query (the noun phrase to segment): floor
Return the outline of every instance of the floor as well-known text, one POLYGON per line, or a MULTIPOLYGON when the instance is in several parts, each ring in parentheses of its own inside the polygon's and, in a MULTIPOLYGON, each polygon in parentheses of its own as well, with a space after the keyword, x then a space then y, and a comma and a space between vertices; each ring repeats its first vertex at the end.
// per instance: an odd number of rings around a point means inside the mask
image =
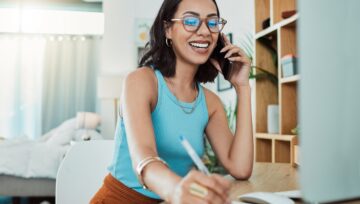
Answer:
POLYGON ((18 197, 14 198, 8 197, 1 197, 0 195, 0 204, 55 204, 55 197, 40 197, 22 198, 18 197))

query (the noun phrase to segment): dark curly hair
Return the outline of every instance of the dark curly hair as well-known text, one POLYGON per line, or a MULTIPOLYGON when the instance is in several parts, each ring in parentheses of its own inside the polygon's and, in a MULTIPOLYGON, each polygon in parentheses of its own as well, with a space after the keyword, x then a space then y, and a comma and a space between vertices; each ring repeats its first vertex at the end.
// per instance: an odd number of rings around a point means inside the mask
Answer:
MULTIPOLYGON (((166 26, 164 22, 170 22, 178 8, 179 4, 182 0, 164 0, 162 5, 152 26, 150 30, 150 41, 146 44, 145 49, 146 50, 139 63, 139 67, 145 66, 149 66, 159 70, 163 75, 167 77, 171 77, 175 75, 176 57, 174 52, 171 47, 166 46, 165 40, 166 38, 166 26)), ((195 81, 204 83, 209 82, 213 82, 218 73, 217 69, 208 61, 203 64, 199 66, 198 70, 195 76, 195 81)), ((215 0, 213 0, 216 6, 217 11, 217 15, 220 16, 218 6, 215 0)))

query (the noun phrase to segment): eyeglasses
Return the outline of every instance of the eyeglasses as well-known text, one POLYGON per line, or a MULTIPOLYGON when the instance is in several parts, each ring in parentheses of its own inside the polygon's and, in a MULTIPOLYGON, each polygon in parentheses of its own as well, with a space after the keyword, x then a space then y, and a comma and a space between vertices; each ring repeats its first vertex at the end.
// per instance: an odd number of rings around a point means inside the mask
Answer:
POLYGON ((171 21, 181 21, 185 29, 186 30, 190 32, 197 32, 198 30, 201 26, 203 21, 205 20, 206 24, 206 25, 210 31, 210 32, 215 33, 219 33, 224 27, 227 22, 225 19, 214 16, 201 19, 201 18, 194 16, 185 16, 185 17, 177 19, 171 19, 171 21))

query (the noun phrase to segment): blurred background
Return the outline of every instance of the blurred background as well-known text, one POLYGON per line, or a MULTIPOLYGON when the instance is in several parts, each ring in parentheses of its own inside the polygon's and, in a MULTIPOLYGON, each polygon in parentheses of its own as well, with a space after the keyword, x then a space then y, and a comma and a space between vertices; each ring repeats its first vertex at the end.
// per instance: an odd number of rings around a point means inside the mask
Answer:
MULTIPOLYGON (((119 97, 121 89, 121 81, 127 73, 137 68, 138 61, 148 40, 148 32, 163 0, 109 0, 105 1, 99 0, 0 0, 0 155, 8 159, 16 160, 14 155, 21 156, 29 155, 37 148, 29 145, 39 141, 47 141, 55 135, 64 135, 65 128, 70 139, 62 144, 69 144, 69 140, 74 140, 94 137, 98 134, 104 139, 110 139, 114 137, 115 126, 114 119, 119 101, 115 102, 115 110, 113 99, 119 97), (22 150, 10 150, 7 145, 13 141, 24 141, 22 150), (90 127, 95 131, 91 134, 78 131, 87 129, 90 127), (89 127, 90 117, 92 123, 89 127)), ((254 4, 252 0, 222 0, 218 2, 222 17, 229 21, 223 32, 232 36, 233 43, 243 47, 249 55, 253 55, 254 17, 254 4)), ((7 189, 0 192, 0 203, 40 203, 45 199, 27 199, 27 197, 40 197, 27 195, 23 189, 16 186, 12 180, 9 181, 7 176, 22 176, 17 171, 26 167, 27 164, 20 164, 12 169, 8 167, 4 160, 0 160, 0 189, 7 189), (8 182, 15 188, 6 188, 8 182)), ((227 111, 234 112, 236 97, 234 89, 222 78, 217 78, 214 83, 204 84, 220 96, 227 111)), ((54 202, 54 193, 39 193, 34 195, 48 195, 47 202, 54 202)), ((58 165, 56 163, 53 176, 39 176, 50 179, 54 182, 58 165)), ((52 152, 42 153, 42 160, 47 159, 55 151, 53 147, 52 152)), ((49 189, 46 185, 34 183, 38 186, 49 189)), ((31 177, 27 174, 24 178, 31 177)), ((19 186, 25 186, 20 182, 19 186)))

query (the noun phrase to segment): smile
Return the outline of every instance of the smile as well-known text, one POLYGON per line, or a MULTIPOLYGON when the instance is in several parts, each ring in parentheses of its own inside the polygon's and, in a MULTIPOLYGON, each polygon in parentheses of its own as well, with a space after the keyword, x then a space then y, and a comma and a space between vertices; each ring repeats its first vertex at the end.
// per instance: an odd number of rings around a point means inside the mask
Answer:
POLYGON ((199 48, 208 48, 210 44, 211 43, 203 43, 191 42, 189 43, 192 47, 199 48))

